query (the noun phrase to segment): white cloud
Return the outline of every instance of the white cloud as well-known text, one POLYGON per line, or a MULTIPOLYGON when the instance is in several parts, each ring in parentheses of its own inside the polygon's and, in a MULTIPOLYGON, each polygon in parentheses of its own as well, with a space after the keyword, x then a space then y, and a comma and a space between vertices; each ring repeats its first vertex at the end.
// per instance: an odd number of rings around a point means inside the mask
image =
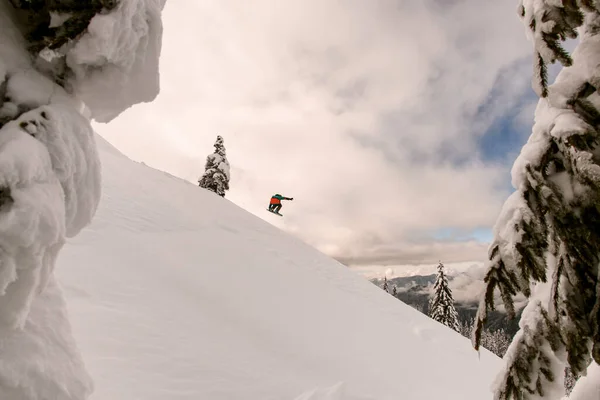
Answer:
MULTIPOLYGON (((332 254, 342 263, 349 266, 388 265, 417 265, 423 268, 430 268, 434 271, 439 261, 447 265, 455 265, 466 260, 476 260, 483 261, 487 254, 488 245, 473 240, 464 242, 440 241, 429 240, 420 242, 406 240, 405 242, 381 245, 377 243, 385 240, 377 238, 371 242, 364 241, 342 251, 335 249, 329 249, 328 253, 332 254)), ((472 265, 468 261, 466 265, 472 265)))
POLYGON ((200 2, 167 2, 164 12, 164 34, 161 64, 161 93, 154 103, 137 106, 106 126, 97 126, 100 133, 131 157, 195 182, 217 134, 223 135, 232 169, 231 189, 227 198, 334 256, 368 260, 386 258, 397 264, 429 262, 440 257, 455 262, 485 258, 484 245, 470 242, 449 243, 432 240, 427 233, 447 225, 467 229, 491 226, 506 195, 509 166, 483 162, 475 144, 488 125, 517 102, 529 85, 529 44, 512 2, 448 1, 383 2, 327 0, 242 2, 209 0, 200 2), (263 211, 275 191, 296 199, 282 208, 283 218, 269 216, 263 211), (493 104, 481 113, 482 104, 493 104))
MULTIPOLYGON (((397 277, 408 277, 418 275, 424 276, 436 274, 437 270, 437 263, 429 264, 406 264, 387 266, 383 267, 379 265, 349 267, 354 271, 362 275, 368 279, 383 279, 384 275, 391 279, 397 277)), ((444 263, 445 271, 451 276, 455 276, 461 273, 472 270, 479 270, 483 271, 483 262, 475 262, 444 263)))

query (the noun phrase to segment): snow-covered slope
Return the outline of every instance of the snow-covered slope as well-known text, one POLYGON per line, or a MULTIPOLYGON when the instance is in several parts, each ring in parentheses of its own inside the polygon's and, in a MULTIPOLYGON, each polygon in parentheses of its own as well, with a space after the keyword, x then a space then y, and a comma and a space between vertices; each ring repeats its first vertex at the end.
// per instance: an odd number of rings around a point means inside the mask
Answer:
POLYGON ((94 400, 310 400, 325 399, 482 400, 492 398, 489 388, 502 361, 485 350, 479 358, 466 339, 398 301, 352 271, 219 196, 167 174, 129 160, 102 139, 97 139, 103 167, 103 200, 92 224, 66 245, 55 270, 66 295, 73 331, 95 385, 94 400))

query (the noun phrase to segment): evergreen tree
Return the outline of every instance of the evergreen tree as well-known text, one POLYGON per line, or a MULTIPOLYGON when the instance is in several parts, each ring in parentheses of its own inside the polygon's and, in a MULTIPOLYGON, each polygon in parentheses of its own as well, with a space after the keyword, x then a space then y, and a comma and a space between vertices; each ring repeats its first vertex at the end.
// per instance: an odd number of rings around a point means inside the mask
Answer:
POLYGON ((494 331, 485 330, 483 338, 483 346, 501 358, 503 358, 506 353, 509 346, 511 342, 511 339, 506 333, 503 329, 498 329, 494 331))
POLYGON ((513 298, 520 292, 530 298, 520 322, 520 330, 513 340, 506 366, 497 384, 495 398, 503 400, 528 398, 532 395, 558 399, 563 395, 564 368, 567 363, 575 376, 582 376, 591 362, 600 363, 600 284, 599 280, 600 246, 600 174, 599 141, 600 113, 594 96, 600 87, 600 2, 596 0, 523 0, 519 8, 519 15, 529 30, 534 43, 534 87, 540 98, 532 134, 513 167, 513 185, 517 189, 506 202, 496 224, 494 240, 490 246, 489 263, 485 278, 486 289, 479 308, 473 338, 475 349, 481 344, 483 328, 488 311, 494 309, 494 290, 499 289, 506 310, 512 318, 515 313, 513 298), (561 62, 564 67, 553 84, 548 86, 546 64, 561 62), (567 38, 575 38, 580 34, 580 41, 571 56, 559 44, 567 38))
POLYGON ((454 306, 454 302, 451 289, 450 290, 447 277, 444 271, 444 267, 441 262, 438 266, 438 271, 434 287, 434 294, 430 302, 429 309, 431 318, 453 329, 458 332, 460 329, 457 312, 454 306))
POLYGON ((396 286, 393 286, 392 295, 395 296, 397 295, 397 290, 396 286))
POLYGON ((218 135, 214 145, 215 149, 214 153, 208 156, 205 165, 205 172, 199 180, 199 186, 212 191, 223 197, 225 196, 225 191, 229 190, 230 170, 229 162, 226 157, 226 153, 222 137, 218 135))
POLYGON ((471 336, 471 332, 473 331, 474 323, 474 319, 470 320, 472 321, 464 321, 459 322, 459 330, 458 332, 462 335, 468 338, 471 336))
POLYGON ((385 275, 384 280, 383 290, 387 292, 388 294, 389 292, 389 290, 387 282, 387 278, 385 275))
MULTIPOLYGON (((488 329, 484 328, 482 332, 481 341, 481 346, 487 349, 501 358, 503 358, 511 342, 511 337, 501 328, 494 331, 489 331, 488 329)), ((473 318, 470 321, 460 322, 459 327, 459 333, 467 338, 470 337, 475 322, 473 318)))

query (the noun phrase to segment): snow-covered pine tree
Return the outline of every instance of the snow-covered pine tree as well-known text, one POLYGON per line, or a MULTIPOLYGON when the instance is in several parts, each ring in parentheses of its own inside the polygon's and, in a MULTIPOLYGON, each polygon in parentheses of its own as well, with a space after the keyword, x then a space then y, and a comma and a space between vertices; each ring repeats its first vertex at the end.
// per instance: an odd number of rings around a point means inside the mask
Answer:
POLYGON ((135 103, 152 101, 159 92, 158 70, 162 31, 161 14, 165 0, 0 0, 0 175, 0 334, 2 366, 0 370, 0 399, 29 400, 47 398, 66 400, 84 400, 92 393, 93 386, 73 337, 63 294, 55 277, 56 262, 67 238, 76 236, 92 220, 101 197, 101 168, 91 121, 108 122, 135 103))
MULTIPOLYGON (((487 349, 501 358, 504 356, 511 342, 511 337, 501 328, 494 331, 490 331, 484 327, 481 337, 481 346, 487 349)), ((476 320, 473 317, 472 319, 459 323, 459 333, 468 338, 470 337, 476 320)))
POLYGON ((503 329, 498 329, 494 331, 489 331, 485 330, 483 335, 482 344, 483 346, 501 358, 503 358, 511 342, 511 338, 506 333, 503 329))
POLYGON ((451 289, 450 289, 447 277, 445 273, 443 264, 440 262, 437 269, 438 270, 436 280, 434 286, 434 293, 429 305, 430 317, 435 320, 459 332, 460 328, 457 311, 454 306, 454 302, 451 289))
POLYGON ((534 70, 533 85, 540 98, 536 111, 532 134, 513 167, 512 176, 516 190, 505 203, 495 227, 495 237, 490 247, 488 268, 485 277, 486 289, 481 301, 472 338, 476 349, 480 344, 487 312, 494 309, 494 290, 499 289, 508 315, 515 316, 513 297, 520 292, 530 298, 520 321, 520 330, 513 340, 505 368, 495 390, 495 398, 501 400, 539 397, 559 399, 563 394, 564 367, 567 363, 576 376, 584 375, 591 362, 600 363, 600 147, 600 119, 598 90, 600 86, 600 2, 596 0, 523 0, 519 7, 519 13, 534 43, 534 70), (558 61, 564 66, 553 84, 548 86, 546 64, 558 61), (579 36, 579 42, 571 56, 562 48, 561 41, 579 36))
MULTIPOLYGON (((459 330, 458 332, 462 335, 468 338, 470 338, 473 330, 474 324, 474 319, 470 319, 470 320, 463 321, 459 321, 459 330)), ((484 347, 483 344, 482 342, 482 346, 484 347)))
POLYGON ((395 296, 397 295, 397 289, 395 285, 394 284, 392 291, 392 295, 395 296))
POLYGON ((199 186, 212 191, 223 197, 225 196, 225 191, 229 190, 230 170, 229 162, 226 157, 226 151, 224 145, 222 136, 218 136, 214 145, 215 149, 214 153, 209 155, 207 158, 205 166, 205 173, 199 178, 199 186))
POLYGON ((389 289, 387 281, 387 277, 385 276, 384 275, 384 279, 383 290, 388 293, 389 293, 389 289))

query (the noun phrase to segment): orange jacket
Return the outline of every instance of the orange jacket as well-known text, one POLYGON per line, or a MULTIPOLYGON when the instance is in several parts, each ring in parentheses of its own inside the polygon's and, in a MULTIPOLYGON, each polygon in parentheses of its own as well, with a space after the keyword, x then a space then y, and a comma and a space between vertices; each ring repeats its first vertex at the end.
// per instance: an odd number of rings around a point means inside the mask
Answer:
POLYGON ((272 197, 270 203, 271 204, 281 204, 281 200, 293 200, 293 198, 290 198, 282 196, 278 194, 277 194, 273 196, 272 197))

